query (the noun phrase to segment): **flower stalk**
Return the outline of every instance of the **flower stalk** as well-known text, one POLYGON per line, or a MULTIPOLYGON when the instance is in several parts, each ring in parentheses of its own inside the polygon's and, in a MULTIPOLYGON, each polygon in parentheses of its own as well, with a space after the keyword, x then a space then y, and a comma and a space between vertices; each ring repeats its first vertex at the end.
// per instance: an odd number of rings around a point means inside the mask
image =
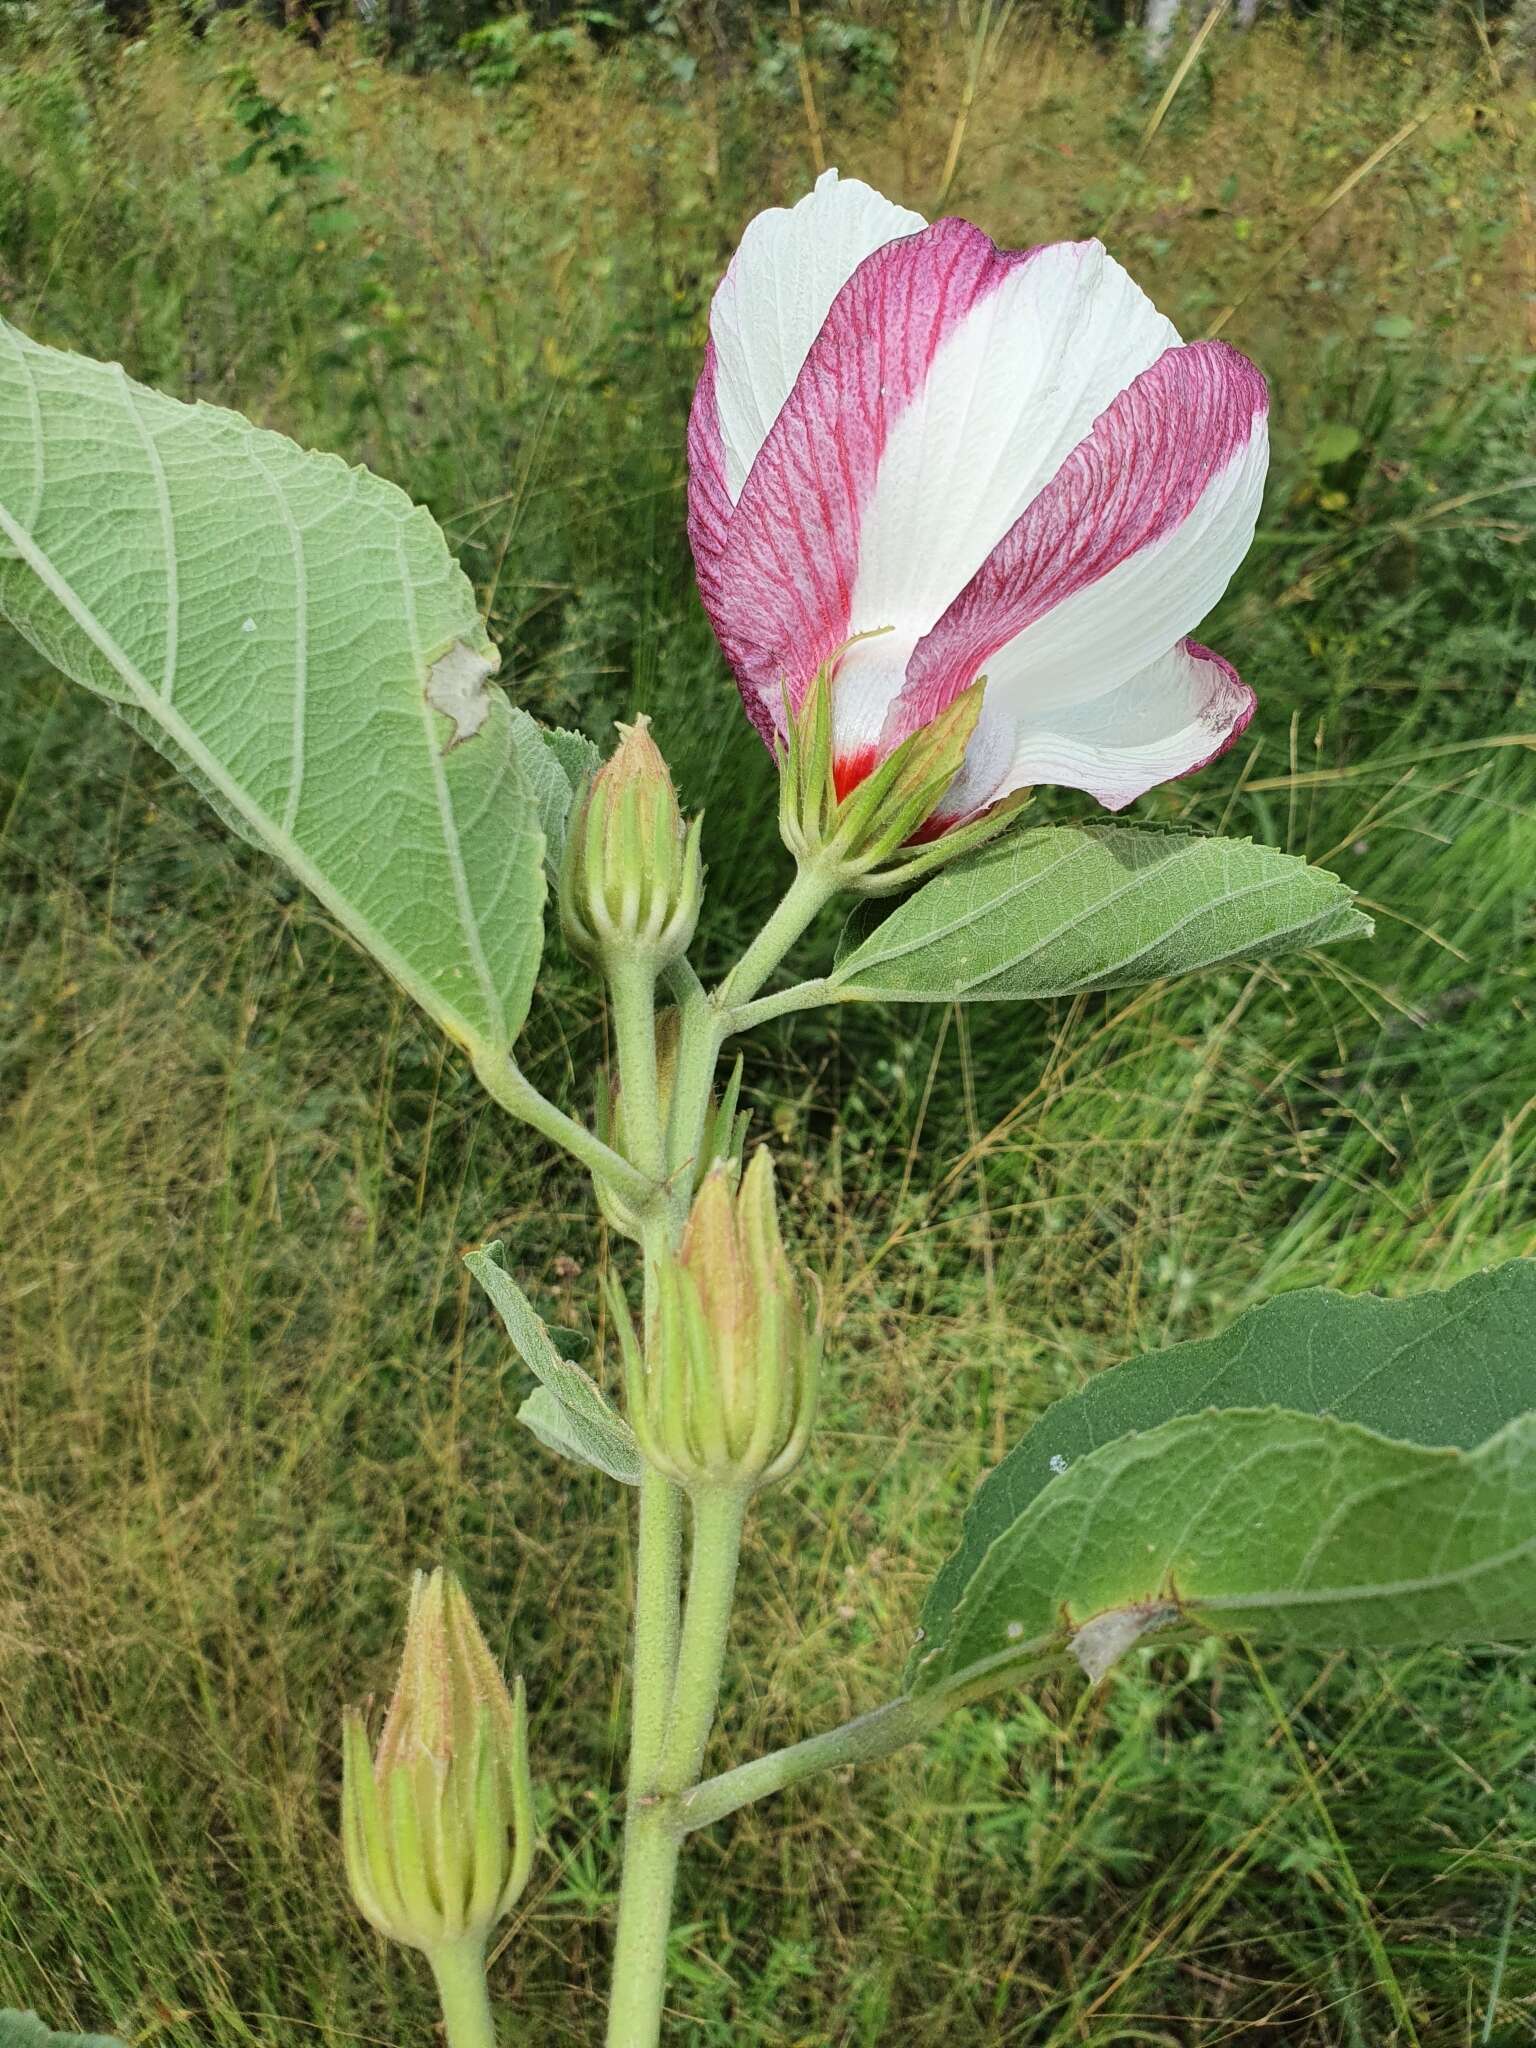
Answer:
MULTIPOLYGON (((654 1146, 659 1134, 662 1165, 671 1195, 681 1197, 684 1214, 706 1171, 719 1162, 738 1175, 749 1116, 739 1106, 743 1064, 739 1058, 721 1094, 709 1087, 721 1039, 714 1016, 701 992, 686 1007, 668 1006, 654 1018, 654 1097, 650 1097, 651 1074, 645 1063, 643 1043, 630 1051, 631 1074, 639 1063, 646 1104, 642 1114, 616 1075, 599 1085, 595 1123, 599 1136, 623 1157, 637 1158, 637 1147, 654 1146), (679 1088, 679 1070, 685 1065, 692 1084, 679 1088), (705 1090, 701 1117, 698 1101, 702 1086, 705 1090)), ((644 1214, 601 1180, 595 1186, 600 1210, 615 1231, 638 1242, 643 1234, 644 1214)))

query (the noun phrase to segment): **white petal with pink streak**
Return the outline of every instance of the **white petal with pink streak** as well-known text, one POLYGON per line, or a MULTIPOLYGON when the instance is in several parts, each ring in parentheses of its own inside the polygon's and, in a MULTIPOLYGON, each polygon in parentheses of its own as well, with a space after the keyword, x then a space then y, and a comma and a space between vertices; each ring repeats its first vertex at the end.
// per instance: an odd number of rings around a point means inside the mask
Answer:
POLYGON ((918 234, 895 239, 864 260, 839 292, 733 506, 725 490, 715 402, 715 351, 707 351, 690 423, 690 529, 703 599, 758 729, 770 733, 786 699, 797 705, 809 678, 858 631, 850 615, 864 510, 872 498, 888 435, 922 392, 943 341, 1023 258, 1001 256, 986 236, 959 220, 944 220, 918 234))
POLYGON ((858 265, 878 248, 925 227, 923 216, 896 205, 859 180, 842 180, 830 169, 793 208, 771 208, 751 220, 711 306, 710 331, 715 353, 715 400, 725 460, 725 483, 732 503, 738 498, 751 465, 779 413, 836 296, 858 265))
POLYGON ((1085 790, 1109 811, 1121 810, 1155 786, 1195 771, 1226 751, 1247 726, 1255 708, 1255 696, 1221 657, 1187 639, 1116 687, 1087 701, 1016 721, 1012 755, 999 778, 999 733, 991 732, 985 761, 969 762, 944 803, 944 812, 959 817, 1018 788, 1049 785, 1085 790))
MULTIPOLYGON (((891 429, 860 524, 858 572, 850 611, 854 631, 890 626, 909 645, 928 632, 1114 399, 1179 339, 1177 331, 1098 242, 1055 244, 1003 260, 993 288, 944 337, 921 388, 891 429)), ((863 660, 888 667, 880 644, 871 642, 863 660)))
POLYGON ((987 702, 994 717, 1010 717, 1024 730, 1090 703, 1151 668, 1214 604, 1251 543, 1267 464, 1267 396, 1262 377, 1246 359, 1220 343, 1198 343, 1167 352, 1118 397, 914 651, 902 694, 881 735, 885 747, 928 722, 981 674, 987 676, 987 702))
POLYGON ((1218 600, 1252 543, 1267 464, 1266 439, 1262 420, 1238 457, 1213 479, 1190 514, 1171 533, 1122 560, 1097 581, 1069 596, 987 660, 988 694, 1020 717, 1035 717, 1058 708, 1081 705, 1147 672, 1157 647, 1197 626, 1218 600))

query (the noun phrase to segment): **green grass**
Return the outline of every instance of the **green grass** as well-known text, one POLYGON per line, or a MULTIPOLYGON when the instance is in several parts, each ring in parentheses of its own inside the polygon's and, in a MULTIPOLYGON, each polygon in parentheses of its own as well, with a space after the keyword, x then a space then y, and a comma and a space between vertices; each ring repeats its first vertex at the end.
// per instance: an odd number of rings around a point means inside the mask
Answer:
MULTIPOLYGON (((1500 89, 1456 47, 1411 58, 1280 31, 1213 41, 1149 146, 1140 141, 1165 80, 1060 36, 1018 45, 983 84, 948 202, 1008 241, 1108 230, 1186 333, 1220 317, 1276 385, 1277 465, 1257 548, 1208 635, 1260 688, 1259 721, 1220 768, 1145 801, 1139 814, 1263 837, 1336 867, 1376 908, 1376 943, 1202 981, 1029 1011, 816 1015, 763 1033, 748 1078, 757 1125, 780 1149, 795 1233, 833 1285, 835 1383, 812 1463, 755 1517, 719 1759, 773 1747, 886 1696, 969 1487, 1043 1403, 1127 1351, 1219 1327, 1251 1300, 1303 1283, 1407 1290, 1536 1247, 1532 997, 1536 647, 1529 593, 1530 383, 1518 133, 1529 89, 1500 89), (1329 213, 1318 210, 1369 152, 1421 111, 1426 122, 1329 213)), ((597 2039, 618 1828, 629 1541, 611 1488, 551 1461, 513 1425, 524 1383, 457 1253, 496 1233, 552 1318, 587 1323, 604 1246, 577 1183, 481 1101, 461 1062, 288 884, 221 830, 122 727, 7 641, 12 710, 0 735, 6 982, 0 1031, 5 1342, 0 1378, 0 2001, 185 2047, 427 2040, 434 2014, 421 1973, 376 1945, 345 1902, 334 1841, 340 1703, 386 1687, 408 1569, 440 1557, 461 1566, 496 1645, 528 1675, 549 1847, 495 1968, 516 2043, 597 2039)), ((780 883, 768 783, 695 606, 681 536, 681 430, 709 287, 746 212, 806 179, 796 83, 731 73, 684 91, 632 52, 496 96, 389 72, 337 40, 320 54, 221 21, 202 44, 159 29, 131 49, 40 37, 0 83, 0 291, 22 326, 376 464, 433 504, 481 589, 518 700, 589 729, 648 706, 690 801, 705 804, 716 881, 701 956, 720 964, 780 883), (303 153, 228 167, 259 131, 303 153)), ((1213 1649, 1137 1653, 1100 1697, 1063 1684, 954 1721, 925 1757, 811 1785, 696 1842, 679 1904, 673 2038, 704 2044, 1001 2048, 1078 2043, 1513 2044, 1536 2034, 1536 1719, 1529 1661, 1504 1650, 1253 1664, 1213 1649)), ((823 78, 822 114, 842 165, 927 205, 949 147, 966 52, 916 32, 889 108, 823 78)), ((527 1049, 538 1079, 583 1104, 603 1043, 589 988, 558 958, 527 1049)))

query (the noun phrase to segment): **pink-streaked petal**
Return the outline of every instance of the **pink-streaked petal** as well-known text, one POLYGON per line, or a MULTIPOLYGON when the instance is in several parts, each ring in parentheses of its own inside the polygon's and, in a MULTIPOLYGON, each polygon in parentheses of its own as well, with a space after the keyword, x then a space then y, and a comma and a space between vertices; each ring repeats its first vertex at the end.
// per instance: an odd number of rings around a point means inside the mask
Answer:
POLYGON ((1120 811, 1157 785, 1196 772, 1223 754, 1245 730, 1255 712, 1255 695, 1223 658, 1191 640, 1186 640, 1111 691, 1016 727, 1011 758, 998 779, 995 744, 983 774, 993 786, 984 790, 969 760, 940 808, 944 824, 954 824, 1017 789, 1049 784, 1086 791, 1109 811, 1120 811))
POLYGON ((864 259, 892 241, 924 229, 924 217, 897 205, 858 180, 842 180, 830 169, 794 207, 766 209, 750 222, 711 306, 710 330, 715 352, 715 389, 727 492, 734 503, 758 452, 781 409, 836 296, 864 259))
POLYGON ((1116 399, 912 655, 904 689, 882 736, 885 747, 928 722, 979 675, 988 675, 988 705, 1027 726, 1115 689, 1147 668, 1210 610, 1252 542, 1267 462, 1267 392, 1254 365, 1224 344, 1201 342, 1170 350, 1116 399))
POLYGON ((855 630, 883 624, 914 643, 931 629, 1114 400, 1180 339, 1175 329, 1098 241, 1041 246, 1024 262, 1007 260, 994 286, 947 332, 918 394, 891 427, 861 527, 858 573, 851 610, 855 630))
MULTIPOLYGON (((889 244, 864 261, 838 295, 744 486, 703 598, 744 697, 765 700, 780 717, 784 688, 796 705, 810 676, 858 630, 888 624, 878 618, 851 624, 851 601, 858 572, 861 525, 891 428, 920 392, 936 353, 953 328, 1027 256, 1002 256, 983 233, 959 220, 944 220, 916 235, 889 244)), ((935 506, 935 521, 964 516, 962 507, 935 506)), ((904 654, 880 708, 900 685, 904 654)))
MULTIPOLYGON (((694 394, 687 432, 688 486, 687 530, 700 594, 707 613, 713 619, 721 602, 721 561, 734 508, 726 482, 724 445, 716 405, 716 351, 710 340, 694 394)), ((774 721, 759 693, 744 682, 741 691, 744 707, 764 741, 773 745, 774 721)))

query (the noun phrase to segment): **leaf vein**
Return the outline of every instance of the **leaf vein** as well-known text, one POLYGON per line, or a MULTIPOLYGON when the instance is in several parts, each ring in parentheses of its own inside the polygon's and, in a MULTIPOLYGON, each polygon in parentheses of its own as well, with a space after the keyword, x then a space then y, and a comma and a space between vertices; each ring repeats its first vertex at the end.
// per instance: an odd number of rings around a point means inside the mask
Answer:
POLYGON ((180 584, 175 523, 166 471, 154 435, 143 415, 135 387, 120 364, 115 366, 115 385, 143 447, 155 493, 161 528, 166 580, 164 627, 165 640, 159 697, 167 703, 171 702, 175 684, 179 634, 180 584))

